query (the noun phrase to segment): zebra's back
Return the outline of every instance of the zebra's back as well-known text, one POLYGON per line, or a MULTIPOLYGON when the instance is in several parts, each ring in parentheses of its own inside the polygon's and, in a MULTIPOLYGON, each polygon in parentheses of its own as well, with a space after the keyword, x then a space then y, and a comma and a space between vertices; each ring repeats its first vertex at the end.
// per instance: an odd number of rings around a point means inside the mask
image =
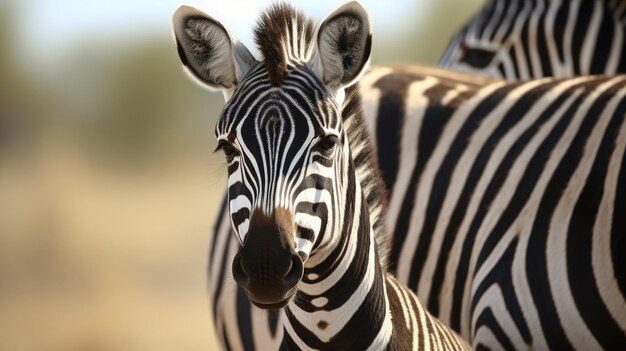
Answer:
POLYGON ((590 77, 558 80, 550 79, 513 83, 495 82, 484 86, 429 76, 412 75, 405 91, 380 89, 395 79, 390 73, 368 82, 377 112, 376 131, 393 125, 377 135, 377 150, 387 185, 392 191, 389 203, 388 224, 393 241, 390 257, 390 269, 414 290, 430 311, 472 341, 475 347, 482 344, 498 348, 559 348, 566 346, 584 349, 626 345, 626 303, 626 265, 620 252, 625 252, 626 227, 622 218, 626 213, 626 166, 624 159, 626 136, 625 111, 626 77, 590 77), (390 95, 407 95, 404 111, 398 111, 390 95))

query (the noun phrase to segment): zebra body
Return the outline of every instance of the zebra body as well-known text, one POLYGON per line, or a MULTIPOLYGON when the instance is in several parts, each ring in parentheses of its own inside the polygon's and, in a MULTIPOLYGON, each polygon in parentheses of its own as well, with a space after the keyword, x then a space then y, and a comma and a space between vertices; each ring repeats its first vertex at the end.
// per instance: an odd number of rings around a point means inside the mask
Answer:
MULTIPOLYGON (((413 290, 435 316, 461 333, 476 348, 508 349, 617 348, 624 345, 626 266, 622 254, 625 250, 626 178, 624 104, 624 75, 615 78, 593 77, 508 83, 428 68, 412 67, 376 67, 362 79, 363 106, 369 130, 378 131, 376 148, 386 186, 392 190, 386 218, 392 243, 388 268, 413 290), (407 101, 399 109, 397 101, 407 101)), ((224 284, 212 285, 217 327, 231 348, 249 348, 281 336, 263 314, 253 312, 224 284), (238 315, 241 330, 231 316, 238 315)), ((212 251, 226 253, 228 231, 218 221, 212 251)), ((211 264, 211 283, 220 270, 211 264)))
POLYGON ((231 222, 234 235, 240 246, 232 261, 233 276, 252 304, 263 309, 280 310, 278 329, 283 329, 279 347, 283 349, 424 349, 461 350, 470 349, 466 342, 426 311, 412 292, 389 275, 384 265, 383 207, 384 191, 363 119, 358 91, 353 85, 359 78, 369 58, 371 39, 367 12, 353 1, 339 8, 321 24, 314 39, 312 22, 287 5, 276 5, 263 15, 255 31, 257 43, 266 60, 260 63, 215 20, 192 8, 182 7, 175 13, 173 26, 181 60, 189 72, 205 84, 224 91, 228 100, 216 127, 216 137, 228 163, 228 204, 224 210, 231 222))
POLYGON ((368 83, 378 101, 376 111, 396 133, 381 132, 377 147, 385 181, 392 192, 387 215, 389 230, 393 235, 390 268, 400 280, 416 291, 431 312, 470 340, 474 347, 486 346, 492 349, 599 349, 623 348, 626 343, 626 265, 621 252, 626 252, 626 227, 622 218, 626 212, 625 111, 626 77, 586 77, 561 80, 547 79, 516 83, 496 82, 479 87, 431 76, 390 70, 368 83), (407 95, 405 109, 399 112, 393 100, 407 95), (401 89, 381 91, 375 87, 405 86, 401 89), (400 141, 393 144, 383 141, 381 136, 400 141), (398 79, 411 84, 397 85, 398 79))
POLYGON ((613 74, 626 71, 626 0, 516 0, 490 0, 464 27, 451 41, 439 62, 439 66, 453 69, 485 74, 508 79, 521 79, 538 78, 550 76, 560 78, 594 74, 613 74))
MULTIPOLYGON (((428 304, 430 310, 469 339, 479 330, 491 341, 474 342, 474 346, 487 345, 496 348, 526 348, 526 344, 538 349, 565 345, 581 348, 592 345, 624 345, 619 336, 625 326, 617 313, 594 320, 577 311, 583 304, 576 300, 578 305, 569 304, 570 312, 562 313, 564 306, 554 306, 559 297, 556 291, 563 288, 569 296, 580 285, 596 286, 601 299, 596 299, 592 306, 602 311, 623 311, 624 262, 619 257, 619 252, 624 252, 623 223, 615 219, 616 235, 593 236, 595 243, 609 240, 611 250, 603 250, 606 260, 592 268, 591 260, 587 260, 587 270, 600 275, 602 279, 590 278, 581 283, 553 285, 549 291, 534 291, 531 298, 521 296, 521 285, 527 291, 546 282, 523 278, 519 271, 527 271, 520 264, 525 250, 532 253, 537 241, 515 241, 517 275, 501 288, 502 302, 491 302, 511 312, 498 314, 493 312, 487 298, 483 298, 482 308, 461 314, 452 310, 467 309, 467 287, 455 287, 455 294, 449 293, 455 267, 470 263, 467 258, 454 256, 470 250, 470 257, 480 251, 482 256, 493 259, 510 251, 493 251, 493 246, 483 250, 480 245, 491 245, 499 240, 497 231, 489 234, 479 231, 470 236, 458 238, 443 227, 441 219, 434 223, 425 219, 433 210, 431 203, 440 203, 433 208, 436 212, 448 207, 447 192, 437 191, 428 194, 428 187, 413 182, 427 177, 432 185, 438 177, 424 167, 430 164, 433 151, 442 140, 441 130, 447 128, 447 121, 456 110, 470 103, 466 100, 490 81, 481 78, 421 68, 392 67, 375 69, 365 77, 361 87, 364 97, 364 109, 366 120, 377 139, 377 147, 385 180, 391 192, 389 230, 393 237, 393 246, 389 255, 390 269, 399 273, 399 279, 417 291, 420 299, 428 304), (559 320, 544 318, 534 300, 547 301, 541 310, 558 310, 559 320), (595 336, 607 324, 614 326, 605 329, 612 337, 595 336), (578 333, 576 328, 584 330, 587 324, 596 324, 594 331, 578 333), (589 343, 577 343, 576 335, 590 336, 589 343), (613 268, 605 270, 596 268, 613 261, 613 268), (569 340, 562 344, 544 336, 555 334, 554 340, 569 340), (539 330, 530 330, 528 325, 540 325, 539 330), (420 215, 414 214, 421 201, 420 215), (570 321, 577 321, 578 326, 569 326, 570 321), (412 229, 417 225, 423 226, 419 231, 412 229), (617 284, 619 289, 605 288, 617 284), (536 312, 523 315, 527 309, 536 312), (517 297, 509 292, 516 289, 517 297), (472 248, 459 250, 467 245, 472 248), (454 100, 455 95, 464 98, 454 100), (451 247, 456 249, 448 254, 451 247)), ((238 242, 230 232, 230 220, 223 210, 216 223, 209 263, 209 285, 212 292, 215 320, 219 333, 228 348, 241 349, 272 349, 271 344, 282 339, 281 317, 273 319, 258 311, 251 310, 245 294, 230 283, 225 269, 238 247, 238 242)), ((613 213, 624 213, 623 206, 618 200, 623 197, 623 167, 613 160, 610 170, 620 169, 614 190, 615 202, 613 213)), ((495 270, 502 265, 492 264, 493 272, 483 268, 482 279, 498 277, 505 281, 506 273, 495 270)), ((538 74, 574 74, 572 69, 542 68, 538 74)), ((567 255, 559 255, 547 250, 543 262, 559 257, 562 262, 567 255)), ((468 272, 465 280, 471 280, 470 285, 481 286, 480 280, 468 272)), ((580 66, 581 55, 572 55, 570 67, 580 66)), ((518 78, 509 64, 505 76, 518 78)), ((464 158, 464 164, 456 165, 452 166, 464 168, 472 164, 464 158)), ((572 252, 589 254, 588 247, 572 252)), ((559 67, 559 60, 552 59, 546 61, 559 67)), ((496 301, 495 287, 488 296, 496 301)), ((461 224, 460 219, 453 219, 451 226, 461 224)), ((619 155, 620 143, 611 155, 619 155)), ((561 2, 581 7, 580 2, 561 2)), ((531 56, 532 49, 522 47, 527 53, 531 56)), ((482 260, 475 259, 474 265, 482 264, 482 260)), ((555 185, 548 183, 544 189, 550 189, 555 185)), ((558 2, 549 2, 549 6, 557 6, 558 2)), ((467 271, 480 271, 476 266, 467 271)), ((560 11, 551 10, 551 16, 560 11)), ((450 167, 450 161, 441 166, 450 167)), ((523 18, 523 13, 514 17, 523 18)), ((510 201, 518 200, 515 195, 510 201)))

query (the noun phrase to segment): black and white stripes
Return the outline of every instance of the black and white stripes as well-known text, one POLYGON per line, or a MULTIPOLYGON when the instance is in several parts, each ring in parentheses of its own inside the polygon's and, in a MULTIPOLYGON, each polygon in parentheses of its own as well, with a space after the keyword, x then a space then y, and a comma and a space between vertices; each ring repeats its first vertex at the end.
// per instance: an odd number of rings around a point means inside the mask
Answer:
MULTIPOLYGON (((363 119, 358 88, 352 85, 359 78, 369 59, 371 38, 368 15, 358 3, 352 2, 340 7, 323 22, 317 31, 317 42, 303 43, 298 41, 313 39, 308 35, 295 35, 310 22, 288 5, 278 5, 265 14, 256 30, 257 42, 262 46, 271 35, 278 37, 272 48, 260 51, 274 54, 263 62, 237 59, 239 52, 234 51, 232 61, 207 64, 198 53, 212 52, 217 42, 221 48, 237 47, 226 31, 211 31, 196 33, 199 28, 223 28, 218 22, 184 6, 174 16, 174 27, 183 63, 191 66, 189 71, 210 86, 222 86, 228 99, 216 127, 216 138, 228 164, 228 203, 222 213, 230 217, 231 226, 240 245, 232 261, 233 277, 251 304, 263 309, 279 311, 280 317, 265 330, 277 336, 275 347, 292 350, 311 349, 414 349, 468 350, 468 344, 424 309, 412 292, 389 275, 384 265, 383 205, 385 194, 363 119), (231 73, 221 64, 237 67, 232 74, 215 82, 209 68, 231 73), (234 82, 231 88, 222 81, 234 82)), ((226 344, 227 348, 248 348, 251 340, 244 340, 242 345, 226 344)))
MULTIPOLYGON (((372 233, 378 233, 385 217, 391 238, 389 269, 413 289, 433 314, 471 340, 474 347, 496 349, 626 348, 626 263, 621 252, 626 252, 626 122, 625 77, 585 77, 562 80, 547 79, 512 83, 432 69, 395 67, 374 69, 361 81, 365 117, 374 136, 384 181, 391 192, 386 216, 374 168, 365 134, 353 132, 364 127, 349 113, 358 99, 349 90, 344 105, 336 104, 346 138, 341 139, 351 150, 341 156, 354 162, 335 174, 356 174, 348 193, 360 194, 356 185, 362 185, 365 201, 354 198, 354 209, 333 204, 343 217, 358 216, 357 229, 368 220, 373 224, 372 233), (368 203, 370 219, 362 217, 367 211, 356 203, 368 203)), ((354 326, 338 316, 335 327, 318 313, 339 295, 301 294, 275 319, 250 309, 247 294, 225 284, 228 264, 241 244, 230 232, 229 207, 223 209, 210 252, 210 281, 218 330, 229 349, 277 349, 281 344, 319 346, 341 334, 342 326, 352 330, 354 326)), ((362 342, 410 340, 414 343, 445 344, 446 330, 432 340, 419 333, 438 331, 441 325, 414 316, 427 316, 421 308, 403 309, 417 300, 391 278, 380 279, 386 261, 382 256, 385 245, 375 244, 375 269, 366 264, 371 275, 350 275, 360 282, 372 281, 369 292, 384 283, 385 308, 371 310, 382 314, 373 319, 379 333, 368 332, 362 342), (387 313, 393 313, 393 338, 386 339, 387 313)), ((291 123, 271 123, 272 118, 260 118, 262 127, 265 150, 244 151, 249 154, 281 149, 278 130, 291 123)), ((320 248, 345 247, 344 251, 326 251, 335 262, 357 248, 340 239, 320 248)), ((243 176, 230 182, 265 184, 276 177, 263 170, 264 177, 243 176)), ((322 270, 304 275, 302 287, 323 281, 322 270)), ((363 294, 361 306, 381 304, 380 294, 363 294)), ((247 211, 238 211, 237 228, 254 211, 252 199, 247 211)), ((233 144, 229 127, 221 126, 217 135, 233 144)), ((370 263, 373 241, 370 237, 369 245, 359 251, 370 263)), ((289 76, 300 69, 292 64, 280 84, 289 84, 289 76)), ((260 64, 246 71, 252 77, 261 68, 260 64)), ((267 194, 262 203, 282 201, 267 194)), ((228 105, 234 105, 238 94, 234 91, 228 105)), ((307 265, 315 263, 316 254, 309 255, 307 265)), ((276 84, 264 81, 268 90, 276 89, 276 84)), ((341 94, 331 91, 337 102, 343 101, 341 94)), ((304 211, 315 212, 312 205, 304 211)))
MULTIPOLYGON (((625 78, 587 77, 562 80, 546 79, 521 83, 508 83, 436 69, 415 67, 379 67, 371 70, 361 82, 365 118, 371 131, 379 131, 375 138, 383 176, 391 191, 387 215, 391 241, 389 269, 413 290, 433 314, 471 340, 474 347, 514 349, 613 348, 626 345, 624 311, 626 291, 626 266, 622 252, 626 252, 626 165, 625 78)), ((272 333, 266 322, 239 301, 237 310, 227 310, 237 304, 235 296, 226 292, 221 284, 213 287, 217 324, 228 342, 247 348, 264 348, 272 333), (236 325, 229 313, 238 313, 240 326, 236 325)), ((230 233, 218 230, 214 242, 216 252, 228 247, 221 238, 230 233)), ((219 267, 212 267, 211 279, 219 273, 219 267)))
MULTIPOLYGON (((471 340, 474 347, 484 346, 493 349, 599 349, 623 348, 626 344, 625 296, 626 270, 621 253, 625 250, 626 228, 622 219, 625 207, 626 165, 626 77, 585 77, 562 80, 547 79, 517 83, 496 82, 482 86, 464 83, 454 73, 449 79, 428 68, 421 75, 417 69, 401 71, 383 68, 372 72, 373 80, 364 79, 365 99, 373 98, 372 106, 377 106, 377 123, 384 116, 397 126, 395 134, 400 142, 406 141, 401 159, 386 164, 383 173, 393 191, 389 203, 389 227, 393 237, 390 269, 413 289, 433 314, 471 340), (401 112, 393 102, 394 94, 407 100, 401 112), (404 80, 406 84, 389 84, 389 80, 404 80)), ((395 146, 378 139, 378 156, 394 154, 395 146)))
POLYGON ((466 25, 452 40, 438 64, 442 67, 479 73, 510 79, 525 79, 551 76, 561 78, 593 74, 614 74, 618 72, 626 72, 626 2, 619 0, 575 0, 571 1, 557 0, 490 0, 484 8, 469 21, 466 25))

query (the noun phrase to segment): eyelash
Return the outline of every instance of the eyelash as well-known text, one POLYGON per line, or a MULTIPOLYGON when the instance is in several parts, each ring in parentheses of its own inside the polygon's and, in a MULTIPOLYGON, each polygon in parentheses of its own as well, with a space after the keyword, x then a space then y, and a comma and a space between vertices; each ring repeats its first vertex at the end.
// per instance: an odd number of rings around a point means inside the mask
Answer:
POLYGON ((224 154, 229 162, 235 157, 238 155, 238 150, 228 142, 223 140, 219 142, 217 147, 215 151, 221 150, 224 154))
POLYGON ((326 136, 320 140, 317 146, 323 153, 330 154, 335 148, 338 143, 339 145, 339 138, 335 135, 328 135, 326 136))

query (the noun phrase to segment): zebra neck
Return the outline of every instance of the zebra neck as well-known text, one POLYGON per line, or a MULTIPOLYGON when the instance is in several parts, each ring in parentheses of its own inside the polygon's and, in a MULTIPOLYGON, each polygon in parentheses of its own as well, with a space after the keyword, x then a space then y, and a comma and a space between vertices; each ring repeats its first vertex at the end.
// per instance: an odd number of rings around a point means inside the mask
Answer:
POLYGON ((378 256, 375 234, 370 221, 370 214, 357 178, 353 174, 350 189, 354 189, 354 201, 346 205, 343 227, 340 240, 326 259, 310 269, 305 270, 305 276, 299 287, 299 291, 296 297, 285 309, 286 318, 284 318, 285 335, 283 343, 290 349, 366 349, 371 346, 377 349, 382 349, 387 345, 391 334, 391 317, 386 291, 385 273, 378 256))

